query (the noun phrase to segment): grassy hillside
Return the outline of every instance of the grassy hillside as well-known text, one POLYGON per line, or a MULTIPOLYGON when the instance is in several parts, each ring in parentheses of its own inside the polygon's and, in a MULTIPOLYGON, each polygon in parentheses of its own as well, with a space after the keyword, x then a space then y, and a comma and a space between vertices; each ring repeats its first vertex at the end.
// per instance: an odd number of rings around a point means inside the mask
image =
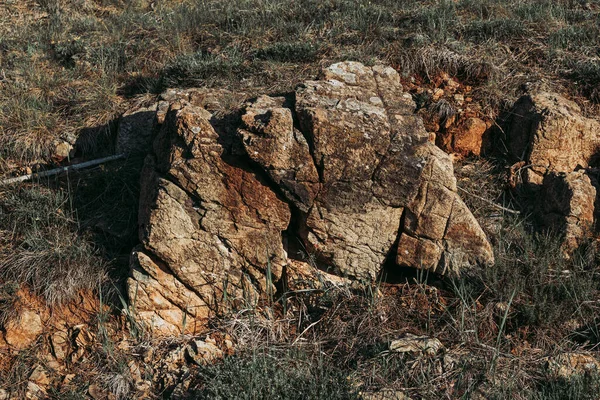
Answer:
POLYGON ((352 59, 368 63, 379 61, 393 65, 407 77, 415 75, 427 80, 444 71, 476 86, 475 98, 483 102, 492 114, 514 97, 522 83, 542 81, 549 85, 562 87, 586 105, 600 101, 600 67, 598 41, 600 33, 600 1, 554 0, 521 1, 517 0, 404 1, 388 0, 272 0, 167 1, 71 0, 7 1, 0 3, 0 150, 4 158, 19 161, 48 160, 55 139, 85 136, 79 143, 82 150, 93 151, 96 137, 111 134, 111 121, 139 96, 155 94, 170 86, 219 86, 257 91, 275 92, 289 90, 302 79, 314 75, 318 66, 333 60, 352 59))
MULTIPOLYGON (((56 143, 64 140, 76 143, 78 159, 114 153, 116 118, 131 106, 148 102, 168 87, 203 86, 245 91, 248 95, 291 91, 302 80, 314 77, 322 66, 345 59, 371 64, 382 62, 394 66, 406 81, 431 86, 443 72, 472 87, 472 98, 492 120, 509 107, 527 85, 554 89, 575 100, 589 117, 600 113, 600 0, 445 0, 431 1, 381 0, 0 0, 0 176, 18 175, 30 168, 45 168, 59 162, 52 157, 56 143)), ((506 188, 501 161, 472 158, 454 166, 465 201, 491 237, 497 265, 453 280, 407 272, 396 286, 383 281, 350 289, 315 288, 315 294, 294 295, 259 309, 241 311, 211 325, 211 330, 230 333, 240 352, 218 364, 191 368, 189 398, 240 398, 239 387, 255 387, 253 398, 357 398, 359 392, 391 389, 406 392, 415 399, 461 398, 516 399, 598 399, 600 378, 596 372, 560 378, 549 367, 551 357, 569 351, 597 354, 600 343, 600 287, 599 258, 592 246, 585 246, 569 260, 563 258, 555 237, 531 233, 529 216, 502 212, 494 203, 518 207, 506 188), (439 338, 447 349, 434 357, 388 352, 389 342, 407 333, 439 338)), ((52 307, 70 302, 82 290, 90 290, 114 306, 112 315, 101 308, 90 327, 98 341, 86 347, 87 357, 70 365, 77 378, 49 393, 51 398, 84 398, 92 381, 123 398, 133 398, 134 386, 128 363, 144 364, 143 353, 151 347, 158 355, 189 337, 158 343, 137 332, 123 348, 115 343, 127 326, 118 295, 107 298, 106 291, 116 293, 128 272, 128 255, 137 242, 137 203, 141 159, 132 159, 31 184, 0 186, 0 326, 20 308, 14 294, 25 286, 52 307)), ((0 384, 23 395, 33 367, 44 362, 34 348, 15 354, 0 354, 0 384)), ((167 398, 173 393, 163 387, 155 390, 156 398, 167 398)))

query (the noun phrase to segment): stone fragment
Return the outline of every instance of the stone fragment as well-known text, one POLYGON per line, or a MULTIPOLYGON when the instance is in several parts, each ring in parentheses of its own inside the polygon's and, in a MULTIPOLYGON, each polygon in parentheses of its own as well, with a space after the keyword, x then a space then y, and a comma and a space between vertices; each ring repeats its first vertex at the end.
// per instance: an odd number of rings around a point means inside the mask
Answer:
POLYGON ((29 377, 29 380, 43 387, 49 385, 50 381, 47 375, 47 371, 40 365, 36 365, 29 377))
POLYGON ((441 342, 436 338, 432 338, 423 336, 419 336, 408 334, 405 337, 395 340, 390 343, 389 350, 393 352, 406 353, 411 353, 424 354, 430 356, 434 355, 444 348, 441 342))
POLYGON ((254 102, 249 104, 242 118, 243 124, 239 131, 242 136, 243 144, 250 158, 262 166, 274 181, 282 189, 288 200, 292 202, 301 210, 305 212, 310 209, 320 189, 319 176, 309 149, 308 142, 302 134, 294 125, 292 110, 288 107, 284 107, 285 98, 272 98, 268 96, 261 96, 254 102))
POLYGON ((37 384, 31 381, 28 381, 25 394, 25 398, 28 400, 39 400, 46 399, 47 397, 47 392, 44 388, 37 384))
POLYGON ((9 345, 18 349, 23 349, 33 344, 43 331, 43 327, 41 318, 35 311, 25 309, 14 318, 8 321, 5 326, 5 333, 4 338, 9 345))
POLYGON ((581 353, 568 352, 557 355, 557 356, 548 358, 548 368, 551 373, 557 377, 567 379, 575 375, 579 375, 589 373, 597 373, 600 369, 600 363, 596 358, 589 354, 581 353))
POLYGON ((69 346, 69 342, 68 333, 63 331, 60 331, 55 333, 50 336, 50 343, 52 347, 52 351, 57 360, 65 360, 67 355, 69 346))
POLYGON ((209 364, 223 357, 223 352, 214 344, 207 342, 199 340, 195 340, 188 344, 185 349, 186 354, 193 362, 199 365, 204 365, 209 364))

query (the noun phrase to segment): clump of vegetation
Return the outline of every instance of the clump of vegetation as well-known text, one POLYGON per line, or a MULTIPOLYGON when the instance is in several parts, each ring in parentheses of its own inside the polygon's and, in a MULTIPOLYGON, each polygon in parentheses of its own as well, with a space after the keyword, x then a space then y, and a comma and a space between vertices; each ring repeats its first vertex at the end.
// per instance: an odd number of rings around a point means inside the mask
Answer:
POLYGON ((97 288, 106 278, 107 264, 89 240, 78 231, 78 226, 71 207, 67 193, 36 187, 23 187, 3 188, 0 198, 0 281, 27 284, 36 293, 42 296, 50 304, 59 304, 74 298, 79 291, 97 288))
POLYGON ((291 400, 298 399, 348 400, 359 399, 356 388, 352 388, 347 373, 322 359, 309 356, 301 351, 292 348, 278 351, 274 349, 261 349, 256 352, 227 358, 222 362, 202 367, 198 372, 197 379, 201 382, 193 394, 194 399, 287 399, 291 400))

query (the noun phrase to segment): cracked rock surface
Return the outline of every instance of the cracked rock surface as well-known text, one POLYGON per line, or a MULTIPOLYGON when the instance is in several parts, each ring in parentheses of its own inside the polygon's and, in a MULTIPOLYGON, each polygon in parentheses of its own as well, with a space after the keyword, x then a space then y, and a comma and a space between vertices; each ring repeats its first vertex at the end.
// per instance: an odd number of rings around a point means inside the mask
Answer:
POLYGON ((597 166, 600 153, 600 123, 595 119, 583 117, 581 108, 574 102, 556 93, 540 91, 524 95, 515 103, 507 129, 507 148, 513 159, 521 161, 514 166, 524 165, 519 168, 524 171, 523 182, 531 188, 537 195, 535 214, 540 228, 562 235, 562 250, 567 257, 582 244, 590 234, 597 234, 597 213, 598 173, 597 166))
POLYGON ((343 62, 327 67, 317 80, 304 82, 288 97, 262 96, 247 103, 239 118, 220 119, 187 95, 169 96, 168 105, 160 104, 157 118, 159 129, 144 167, 140 208, 140 247, 133 252, 129 296, 137 299, 136 310, 155 331, 169 333, 197 330, 201 323, 193 323, 241 306, 255 304, 261 296, 273 294, 282 287, 287 276, 292 276, 299 261, 288 259, 298 247, 315 256, 320 268, 349 279, 376 280, 385 262, 443 273, 458 273, 462 267, 493 263, 492 249, 475 219, 457 194, 451 159, 429 141, 421 119, 414 115, 415 106, 410 95, 404 92, 396 70, 380 66, 367 67, 355 62, 343 62))

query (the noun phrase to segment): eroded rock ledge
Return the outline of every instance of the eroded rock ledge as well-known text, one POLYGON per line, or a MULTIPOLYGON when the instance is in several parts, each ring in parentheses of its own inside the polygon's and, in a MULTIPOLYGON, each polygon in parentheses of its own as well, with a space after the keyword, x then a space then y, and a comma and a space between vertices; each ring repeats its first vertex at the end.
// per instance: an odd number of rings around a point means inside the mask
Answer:
POLYGON ((409 94, 404 92, 396 70, 380 66, 370 67, 346 61, 326 68, 318 80, 303 82, 289 98, 262 96, 248 103, 235 123, 217 118, 203 107, 202 94, 171 96, 156 107, 158 132, 144 168, 140 206, 140 233, 142 245, 132 254, 132 275, 128 282, 130 299, 140 317, 160 333, 196 332, 205 318, 254 303, 262 296, 275 294, 293 276, 300 263, 291 259, 297 246, 316 257, 321 268, 341 277, 370 281, 378 277, 386 260, 401 266, 428 269, 441 274, 456 274, 462 267, 493 263, 492 249, 477 222, 457 194, 451 159, 430 141, 420 118, 414 115, 415 106, 409 94))

